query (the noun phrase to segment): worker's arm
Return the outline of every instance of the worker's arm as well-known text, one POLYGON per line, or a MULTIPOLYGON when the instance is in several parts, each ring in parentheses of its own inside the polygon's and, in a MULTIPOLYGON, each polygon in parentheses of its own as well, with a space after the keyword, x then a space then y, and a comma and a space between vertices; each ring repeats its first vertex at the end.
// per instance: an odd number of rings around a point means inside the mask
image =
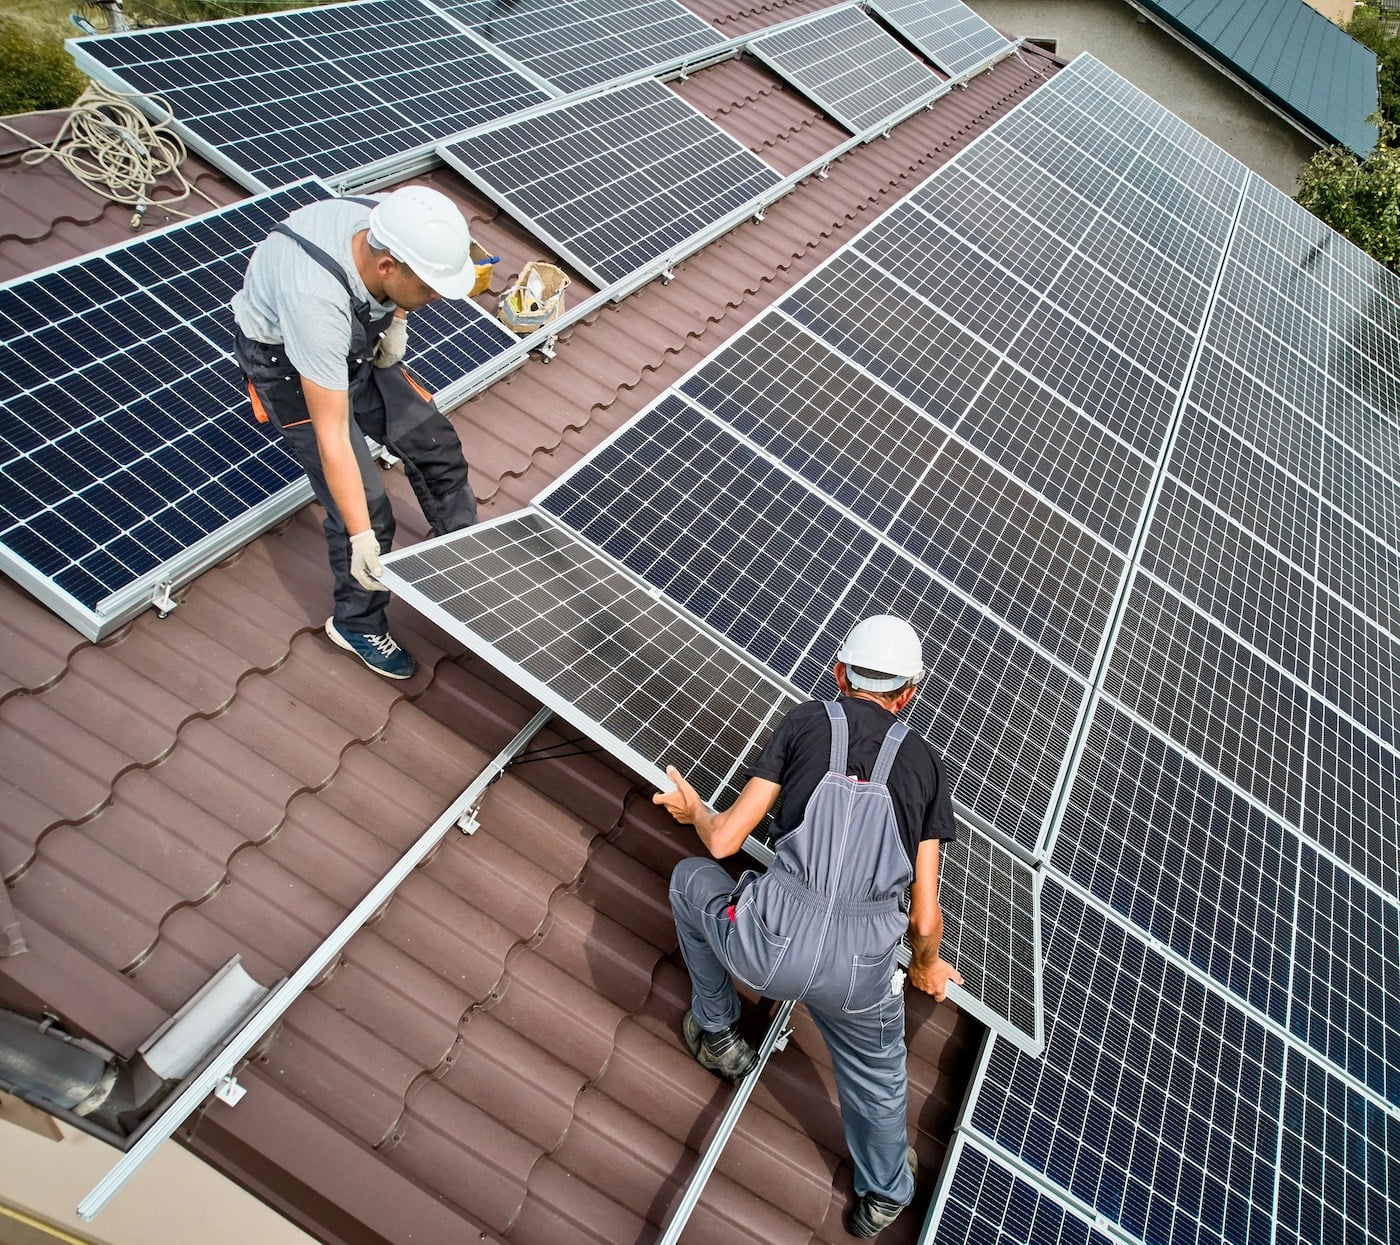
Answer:
POLYGON ((370 591, 384 591, 378 539, 372 529, 361 471, 350 439, 352 435, 348 391, 323 388, 303 375, 300 380, 317 443, 318 452, 327 487, 340 513, 350 540, 350 573, 361 586, 370 591))
POLYGON ((723 812, 716 812, 703 802, 693 788, 674 766, 667 766, 666 774, 675 785, 675 791, 654 794, 653 802, 666 808, 677 822, 694 826, 705 846, 715 858, 725 858, 737 852, 750 833, 758 826, 776 802, 781 790, 779 784, 761 778, 750 778, 733 804, 723 812))
POLYGON ((921 842, 917 853, 911 899, 909 938, 912 951, 908 975, 912 985, 940 1000, 945 999, 948 983, 964 984, 961 974, 939 955, 943 930, 943 917, 938 899, 938 884, 940 840, 928 839, 921 842))
POLYGON ((368 529, 370 525, 363 481, 351 442, 349 396, 347 391, 327 389, 302 376, 302 389, 315 434, 323 472, 331 495, 339 510, 348 534, 354 535, 368 529))

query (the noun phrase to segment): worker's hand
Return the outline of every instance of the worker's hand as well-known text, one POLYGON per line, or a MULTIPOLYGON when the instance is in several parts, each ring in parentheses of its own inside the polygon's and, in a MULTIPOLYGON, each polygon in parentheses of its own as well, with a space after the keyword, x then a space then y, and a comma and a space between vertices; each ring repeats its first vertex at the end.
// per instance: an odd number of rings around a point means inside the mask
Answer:
POLYGON ((917 988, 932 995, 937 1001, 942 1001, 946 998, 948 983, 963 984, 963 978, 956 968, 940 957, 930 966, 925 967, 911 962, 908 972, 908 979, 917 988))
POLYGON ((387 591, 382 579, 383 570, 380 558, 380 548, 373 529, 368 529, 350 537, 351 555, 350 571, 353 578, 364 588, 371 591, 387 591))
POLYGON ((694 825, 705 806, 694 789, 674 766, 667 766, 666 771, 667 776, 675 785, 676 790, 669 792, 659 792, 653 795, 653 803, 664 807, 676 821, 682 824, 694 825))
POLYGON ((373 357, 374 366, 382 368, 391 366, 401 361, 405 355, 407 334, 407 318, 396 314, 380 338, 376 346, 373 357))

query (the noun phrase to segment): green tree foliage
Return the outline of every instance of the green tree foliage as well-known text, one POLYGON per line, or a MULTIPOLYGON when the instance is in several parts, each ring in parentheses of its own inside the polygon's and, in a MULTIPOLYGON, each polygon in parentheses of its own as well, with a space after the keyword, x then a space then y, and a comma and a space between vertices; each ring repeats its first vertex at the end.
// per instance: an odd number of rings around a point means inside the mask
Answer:
POLYGON ((1369 159, 1362 160, 1341 146, 1319 151, 1302 169, 1296 201, 1387 267, 1400 272, 1400 149, 1396 145, 1400 140, 1400 37, 1393 21, 1385 20, 1376 8, 1358 4, 1352 21, 1344 29, 1374 52, 1378 62, 1379 113, 1373 117, 1379 127, 1379 143, 1369 159))
POLYGON ((19 16, 0 14, 0 115, 65 107, 72 103, 87 85, 87 79, 74 65, 64 46, 62 36, 41 23, 19 16))
POLYGON ((1298 202, 1381 263, 1400 272, 1400 149, 1395 148, 1396 128, 1384 121, 1381 125, 1381 142, 1370 157, 1363 161, 1344 148, 1334 146, 1319 153, 1305 165, 1299 179, 1298 202))

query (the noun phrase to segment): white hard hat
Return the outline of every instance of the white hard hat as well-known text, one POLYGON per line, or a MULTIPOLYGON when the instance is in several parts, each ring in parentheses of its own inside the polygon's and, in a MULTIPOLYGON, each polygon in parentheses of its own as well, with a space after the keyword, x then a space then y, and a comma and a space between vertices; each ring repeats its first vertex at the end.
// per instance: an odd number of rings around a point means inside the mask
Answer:
POLYGON ((883 614, 869 617, 856 624, 838 650, 837 660, 846 664, 848 683, 855 689, 876 692, 890 692, 920 681, 925 676, 921 641, 912 626, 905 620, 892 615, 883 614))
POLYGON ((467 224, 456 204, 444 194, 425 186, 411 185, 394 191, 376 205, 370 216, 370 244, 377 249, 389 251, 393 258, 406 265, 427 285, 445 299, 463 299, 469 296, 477 279, 471 255, 471 241, 467 224))

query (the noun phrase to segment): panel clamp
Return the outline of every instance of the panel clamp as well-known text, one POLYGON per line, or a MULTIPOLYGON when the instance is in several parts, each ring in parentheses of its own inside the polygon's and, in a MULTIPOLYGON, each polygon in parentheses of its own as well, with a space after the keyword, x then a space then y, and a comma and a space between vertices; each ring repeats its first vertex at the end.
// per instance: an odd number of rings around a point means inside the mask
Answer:
POLYGON ((216 1085, 213 1092, 215 1097, 229 1106, 236 1106, 246 1093, 246 1088, 239 1084, 235 1076, 231 1074, 223 1077, 216 1085))

